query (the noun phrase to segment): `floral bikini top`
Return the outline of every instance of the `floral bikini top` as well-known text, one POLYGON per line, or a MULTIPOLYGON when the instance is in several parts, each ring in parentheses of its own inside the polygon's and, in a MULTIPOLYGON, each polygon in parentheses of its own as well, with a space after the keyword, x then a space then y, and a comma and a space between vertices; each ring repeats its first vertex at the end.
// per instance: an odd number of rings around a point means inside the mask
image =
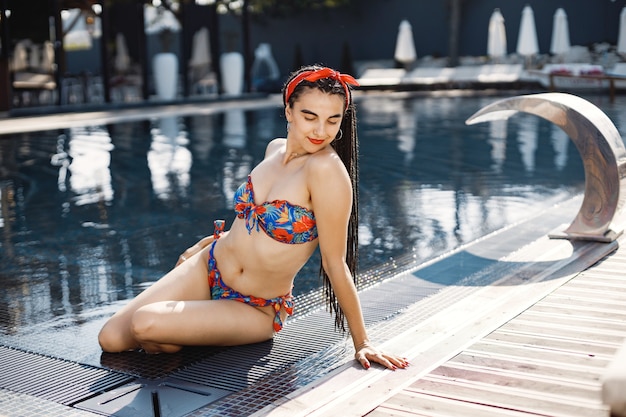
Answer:
POLYGON ((318 237, 314 212, 301 206, 292 204, 285 200, 277 200, 264 202, 258 205, 255 204, 254 193, 251 177, 248 175, 247 182, 239 187, 234 196, 235 211, 238 218, 245 219, 245 224, 250 234, 255 227, 258 232, 260 227, 269 236, 275 240, 283 243, 292 244, 308 243, 318 237))

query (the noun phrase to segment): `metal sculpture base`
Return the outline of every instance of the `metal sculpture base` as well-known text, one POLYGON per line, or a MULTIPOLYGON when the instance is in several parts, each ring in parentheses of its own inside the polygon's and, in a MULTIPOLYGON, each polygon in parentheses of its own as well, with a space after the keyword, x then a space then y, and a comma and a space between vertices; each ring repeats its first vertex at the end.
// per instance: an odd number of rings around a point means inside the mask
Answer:
POLYGON ((552 231, 548 233, 548 237, 552 239, 564 239, 586 241, 595 241, 599 242, 608 243, 613 242, 623 234, 623 230, 614 230, 608 229, 604 234, 588 235, 590 234, 585 235, 573 233, 566 232, 567 224, 563 224, 552 231))

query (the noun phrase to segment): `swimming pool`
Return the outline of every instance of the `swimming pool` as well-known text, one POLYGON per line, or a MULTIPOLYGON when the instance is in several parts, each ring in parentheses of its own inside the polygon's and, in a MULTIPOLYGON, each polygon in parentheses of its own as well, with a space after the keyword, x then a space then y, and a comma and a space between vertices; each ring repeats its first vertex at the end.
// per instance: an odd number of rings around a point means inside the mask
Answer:
MULTIPOLYGON (((267 141, 285 133, 285 120, 277 105, 251 109, 167 117, 11 135, 0 138, 1 247, 0 272, 4 290, 0 298, 0 320, 4 335, 18 334, 21 328, 69 317, 75 323, 88 323, 92 310, 131 298, 173 266, 180 252, 211 231, 213 218, 233 219, 232 195, 254 165, 262 158, 267 141)), ((389 264, 402 268, 419 264, 527 217, 583 191, 584 174, 579 154, 564 132, 537 117, 521 114, 507 121, 464 126, 466 117, 498 98, 450 96, 437 97, 402 94, 372 94, 359 98, 360 168, 360 271, 364 276, 389 264)), ((297 278, 294 294, 303 294, 318 287, 318 258, 313 258, 297 278)), ((621 96, 612 104, 605 97, 590 98, 615 121, 619 129, 626 100, 621 96)))

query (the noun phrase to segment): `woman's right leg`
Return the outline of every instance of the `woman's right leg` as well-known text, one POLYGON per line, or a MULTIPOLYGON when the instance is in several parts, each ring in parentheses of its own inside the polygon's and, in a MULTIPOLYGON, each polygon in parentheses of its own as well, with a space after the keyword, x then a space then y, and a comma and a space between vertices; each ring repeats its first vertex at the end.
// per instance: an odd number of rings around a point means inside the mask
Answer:
MULTIPOLYGON (((181 301, 210 300, 211 296, 208 281, 208 274, 207 265, 209 246, 202 250, 172 270, 132 300, 112 316, 105 324, 99 334, 99 342, 104 352, 120 352, 140 348, 141 346, 134 336, 133 327, 133 316, 138 309, 151 304, 166 301, 181 301)), ((178 346, 172 346, 165 351, 176 351, 178 346)))

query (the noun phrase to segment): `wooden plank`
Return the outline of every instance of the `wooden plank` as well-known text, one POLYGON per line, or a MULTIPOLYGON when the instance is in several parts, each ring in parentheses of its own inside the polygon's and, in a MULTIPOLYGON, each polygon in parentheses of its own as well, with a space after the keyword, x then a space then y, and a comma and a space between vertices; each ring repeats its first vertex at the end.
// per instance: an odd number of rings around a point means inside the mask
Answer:
POLYGON ((598 303, 597 297, 592 297, 583 293, 578 295, 558 294, 551 294, 547 300, 554 302, 561 302, 565 303, 569 302, 577 307, 582 306, 596 306, 600 305, 604 308, 616 310, 626 310, 626 305, 623 301, 617 300, 603 300, 602 303, 598 303))
POLYGON ((540 322, 552 324, 559 326, 564 325, 571 327, 586 329, 606 329, 618 332, 624 332, 626 338, 626 322, 608 314, 591 317, 586 317, 581 315, 563 314, 562 312, 554 313, 538 312, 532 309, 529 309, 518 317, 521 320, 539 321, 540 322))
POLYGON ((600 402, 600 387, 598 383, 595 387, 587 385, 583 385, 565 381, 556 382, 540 378, 529 374, 525 375, 493 369, 473 369, 469 367, 458 366, 458 364, 446 363, 448 364, 438 367, 428 375, 438 376, 468 383, 477 383, 491 385, 498 388, 514 388, 518 390, 522 390, 530 393, 534 391, 540 393, 542 397, 548 398, 549 397, 567 403, 574 401, 579 402, 582 400, 600 402))
POLYGON ((553 350, 560 350, 577 353, 584 355, 606 355, 611 356, 615 354, 615 350, 620 346, 624 338, 620 336, 601 334, 603 333, 580 332, 570 329, 556 329, 552 332, 542 327, 522 325, 515 323, 511 323, 510 325, 487 336, 486 339, 518 344, 525 346, 530 346, 553 350))
POLYGON ((567 286, 558 289, 553 293, 556 295, 567 295, 587 297, 592 296, 598 298, 602 298, 603 303, 606 301, 611 302, 618 302, 624 300, 624 295, 617 292, 611 291, 607 291, 597 290, 590 288, 575 288, 567 286))
POLYGON ((610 362, 610 358, 607 357, 573 354, 561 351, 550 351, 543 349, 528 347, 518 346, 514 344, 498 343, 494 343, 484 340, 472 345, 472 349, 491 354, 521 358, 526 358, 547 363, 551 363, 558 367, 561 363, 566 366, 578 367, 603 368, 610 362))
POLYGON ((372 411, 365 416, 370 417, 438 417, 430 412, 418 413, 412 410, 410 411, 401 410, 387 407, 383 405, 372 411))
POLYGON ((470 366, 475 368, 489 370, 489 369, 498 370, 513 374, 522 375, 527 375, 536 378, 558 382, 565 381, 572 383, 580 384, 584 386, 598 386, 602 371, 599 369, 583 369, 537 362, 532 362, 518 358, 504 357, 493 357, 486 355, 481 352, 472 351, 460 354, 447 363, 455 366, 470 366))
MULTIPOLYGON (((581 284, 585 283, 586 284, 593 285, 598 282, 603 282, 609 284, 613 284, 619 286, 623 288, 626 287, 626 282, 624 278, 623 271, 619 271, 619 268, 612 269, 606 268, 602 271, 597 270, 595 271, 581 274, 576 281, 577 283, 581 284)), ((626 260, 623 262, 626 263, 626 260)))
POLYGON ((595 291, 624 291, 625 289, 623 283, 616 280, 612 282, 607 280, 595 279, 594 280, 582 281, 578 281, 567 287, 574 289, 581 289, 586 291, 588 289, 592 289, 595 291))
POLYGON ((574 306, 571 302, 563 302, 557 299, 548 298, 532 307, 531 311, 535 312, 558 313, 580 316, 581 317, 610 317, 621 321, 626 322, 626 303, 624 303, 624 309, 617 309, 602 305, 598 306, 598 303, 587 304, 585 305, 576 303, 574 306))
MULTIPOLYGON (((469 383, 462 381, 438 378, 429 376, 420 380, 406 389, 404 393, 408 395, 413 394, 421 394, 446 398, 468 403, 487 404, 491 407, 502 410, 513 410, 527 414, 556 415, 597 416, 606 416, 606 408, 598 401, 589 402, 577 401, 570 402, 564 405, 560 398, 552 398, 539 392, 525 391, 509 387, 495 387, 479 383, 469 383)), ((384 405, 391 405, 389 401, 384 405)))
MULTIPOLYGON (((378 410, 402 411, 418 416, 441 417, 462 417, 466 416, 477 417, 519 417, 527 415, 523 412, 495 407, 484 404, 479 404, 441 397, 415 392, 405 390, 384 403, 378 410)), ((393 416, 395 414, 378 413, 370 412, 366 416, 385 417, 393 416)))
POLYGON ((600 334, 609 334, 624 338, 626 335, 626 325, 616 320, 602 320, 596 319, 595 321, 590 319, 564 317, 543 315, 535 315, 530 312, 526 312, 516 319, 517 324, 527 325, 526 324, 536 327, 542 327, 548 330, 554 328, 600 334))
MULTIPOLYGON (((529 366, 546 366, 558 369, 568 369, 573 372, 587 373, 591 379, 600 374, 604 368, 603 365, 607 363, 607 359, 594 361, 589 363, 576 363, 571 360, 567 360, 556 362, 552 360, 544 355, 540 355, 541 350, 530 348, 526 349, 522 346, 517 350, 502 343, 500 352, 493 348, 488 350, 481 349, 481 346, 475 346, 463 352, 471 355, 482 356, 487 356, 491 358, 496 358, 504 360, 521 362, 529 366)), ((497 346, 489 344, 490 347, 497 346)), ((552 352, 557 354, 559 352, 552 352)))
POLYGON ((559 323, 546 316, 538 316, 535 320, 519 319, 502 326, 501 331, 542 335, 557 335, 571 339, 590 340, 599 340, 611 344, 619 344, 626 336, 626 331, 619 329, 604 328, 600 327, 599 328, 570 325, 563 323, 559 323))

